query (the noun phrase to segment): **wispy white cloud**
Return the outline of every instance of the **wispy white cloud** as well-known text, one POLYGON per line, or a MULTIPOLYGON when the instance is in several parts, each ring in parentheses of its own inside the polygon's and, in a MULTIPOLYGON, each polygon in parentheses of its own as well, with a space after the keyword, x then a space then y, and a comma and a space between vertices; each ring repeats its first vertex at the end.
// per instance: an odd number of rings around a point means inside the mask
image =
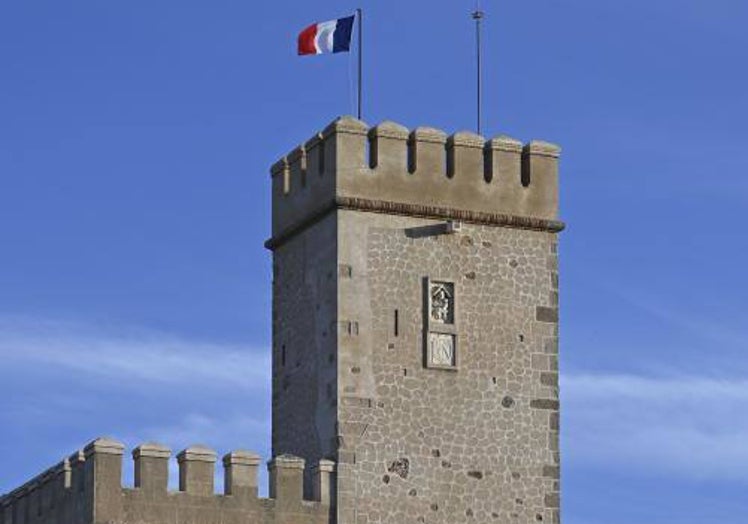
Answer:
POLYGON ((702 340, 721 344, 729 347, 748 348, 748 328, 747 317, 743 315, 732 322, 726 322, 723 318, 719 320, 709 316, 705 311, 688 311, 661 296, 639 289, 621 289, 608 286, 609 290, 633 306, 660 320, 691 334, 702 340))
POLYGON ((748 481, 748 374, 748 360, 744 357, 748 342, 748 332, 737 308, 718 318, 712 317, 705 311, 694 311, 669 299, 641 289, 615 289, 606 285, 606 289, 685 338, 686 346, 677 349, 651 347, 653 357, 647 365, 656 368, 648 374, 582 373, 562 374, 565 457, 571 464, 600 466, 611 471, 635 471, 642 474, 682 478, 748 481))
MULTIPOLYGON (((35 439, 27 453, 37 452, 40 445, 65 455, 98 435, 109 435, 124 442, 130 448, 147 441, 157 441, 171 447, 175 453, 188 446, 200 443, 223 453, 237 449, 251 449, 267 457, 270 438, 270 370, 269 351, 248 345, 198 341, 176 335, 130 326, 98 324, 0 316, 0 394, 22 394, 25 401, 13 403, 0 412, 0 426, 14 429, 0 436, 0 444, 24 448, 17 440, 26 432, 33 432, 35 439)), ((20 458, 9 466, 27 472, 28 464, 20 458)), ((125 464, 125 478, 132 483, 132 465, 125 464)), ((176 464, 172 464, 172 478, 176 473, 176 464)))
MULTIPOLYGON (((223 451, 239 448, 266 450, 269 432, 269 371, 268 351, 228 344, 195 342, 170 335, 134 329, 107 329, 60 323, 0 318, 0 350, 6 371, 48 366, 85 377, 111 378, 140 387, 163 384, 191 391, 212 387, 238 393, 234 405, 229 395, 218 412, 212 404, 187 404, 181 415, 161 403, 160 407, 171 414, 161 423, 140 421, 126 434, 117 435, 131 445, 147 440, 157 440, 176 448, 201 442, 223 451)), ((646 475, 748 480, 748 397, 748 377, 723 380, 698 375, 666 375, 652 376, 594 373, 562 374, 564 459, 567 467, 592 466, 617 471, 635 471, 646 475)), ((100 385, 102 398, 111 392, 100 385)))
MULTIPOLYGON (((165 443, 175 446, 184 446, 200 443, 214 447, 220 451, 226 451, 239 448, 260 451, 265 449, 267 444, 264 439, 270 433, 270 420, 265 415, 266 411, 253 414, 249 413, 234 413, 219 417, 198 412, 189 413, 176 423, 143 428, 138 430, 138 438, 165 443)), ((125 434, 124 439, 134 444, 138 442, 125 434)))
POLYGON ((748 379, 721 380, 699 377, 649 377, 626 375, 597 375, 569 375, 563 378, 564 448, 568 467, 583 466, 597 466, 614 471, 633 471, 639 474, 697 479, 739 480, 748 482, 748 418, 744 415, 748 406, 748 379))
POLYGON ((722 380, 698 377, 664 377, 658 378, 630 375, 598 374, 577 374, 566 377, 563 382, 565 395, 571 396, 570 400, 585 402, 616 401, 624 399, 631 401, 639 400, 651 404, 671 404, 675 402, 686 402, 690 403, 707 401, 748 402, 748 378, 741 380, 722 380))
POLYGON ((96 326, 45 320, 5 317, 0 319, 0 351, 6 367, 46 366, 91 378, 117 379, 119 383, 137 385, 141 383, 186 384, 203 387, 222 386, 254 390, 266 387, 270 367, 268 351, 241 345, 198 342, 163 333, 128 327, 96 326))

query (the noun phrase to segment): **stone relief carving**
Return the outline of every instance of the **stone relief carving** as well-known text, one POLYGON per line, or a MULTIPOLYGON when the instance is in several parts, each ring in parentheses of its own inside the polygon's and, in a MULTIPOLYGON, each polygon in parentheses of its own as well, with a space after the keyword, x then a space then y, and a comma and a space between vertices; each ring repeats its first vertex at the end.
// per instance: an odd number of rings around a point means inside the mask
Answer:
POLYGON ((429 333, 430 357, 430 364, 436 366, 455 366, 455 336, 451 334, 437 333, 429 333))
POLYGON ((424 322, 425 367, 456 370, 458 365, 457 331, 455 283, 439 279, 432 279, 427 276, 424 280, 425 303, 424 322))
POLYGON ((430 286, 430 317, 433 322, 445 324, 454 324, 454 286, 452 283, 440 282, 432 282, 430 286))

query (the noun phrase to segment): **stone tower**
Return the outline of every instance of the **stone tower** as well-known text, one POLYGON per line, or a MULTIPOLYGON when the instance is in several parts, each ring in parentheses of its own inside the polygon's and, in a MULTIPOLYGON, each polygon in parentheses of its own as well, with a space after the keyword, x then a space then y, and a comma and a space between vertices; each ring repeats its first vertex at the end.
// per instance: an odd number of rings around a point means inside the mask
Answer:
POLYGON ((557 219, 558 197, 557 167, 559 148, 541 141, 524 145, 506 136, 487 140, 470 132, 450 135, 431 128, 406 129, 389 121, 372 128, 353 118, 340 118, 272 167, 273 234, 267 245, 273 252, 273 454, 294 453, 312 464, 325 457, 337 462, 336 514, 337 524, 474 523, 559 523, 558 271, 557 235, 564 227, 557 219))

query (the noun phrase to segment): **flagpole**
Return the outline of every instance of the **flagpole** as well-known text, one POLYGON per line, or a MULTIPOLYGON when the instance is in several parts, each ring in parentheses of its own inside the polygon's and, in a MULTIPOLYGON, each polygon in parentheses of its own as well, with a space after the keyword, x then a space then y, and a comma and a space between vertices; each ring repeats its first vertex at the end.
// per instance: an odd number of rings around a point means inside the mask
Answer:
POLYGON ((481 23, 485 13, 479 8, 471 14, 476 23, 476 53, 477 63, 476 72, 477 76, 476 80, 477 98, 476 117, 477 121, 476 124, 477 133, 481 135, 482 109, 482 61, 481 30, 481 23))
POLYGON ((362 118, 362 88, 363 66, 363 12, 361 8, 357 8, 356 10, 358 26, 358 102, 357 116, 360 121, 362 118))

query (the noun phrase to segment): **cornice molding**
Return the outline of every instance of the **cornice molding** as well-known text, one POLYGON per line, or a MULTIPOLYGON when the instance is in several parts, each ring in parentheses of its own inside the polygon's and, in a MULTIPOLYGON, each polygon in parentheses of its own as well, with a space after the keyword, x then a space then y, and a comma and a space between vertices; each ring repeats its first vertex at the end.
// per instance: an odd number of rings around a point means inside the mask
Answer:
POLYGON ((304 219, 293 225, 265 242, 265 247, 272 250, 282 245, 294 236, 322 219, 328 214, 336 209, 340 209, 432 219, 455 220, 473 224, 507 227, 519 229, 557 233, 561 232, 565 227, 564 222, 556 220, 504 214, 480 212, 436 206, 432 206, 352 197, 338 196, 332 201, 310 214, 304 219))

